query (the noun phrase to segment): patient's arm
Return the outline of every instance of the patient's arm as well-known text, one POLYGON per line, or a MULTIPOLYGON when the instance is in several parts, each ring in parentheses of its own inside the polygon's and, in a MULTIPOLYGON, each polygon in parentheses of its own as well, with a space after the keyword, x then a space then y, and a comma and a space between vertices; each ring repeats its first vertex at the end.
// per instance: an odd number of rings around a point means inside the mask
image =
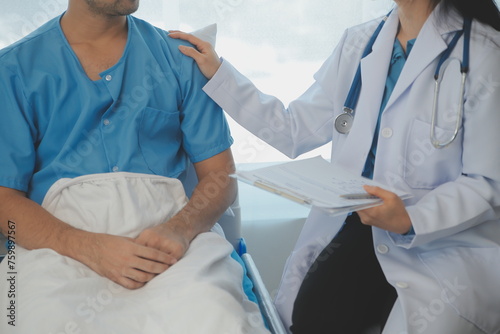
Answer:
POLYGON ((23 192, 0 186, 0 230, 4 235, 8 236, 9 226, 15 226, 15 235, 11 234, 15 239, 16 244, 28 249, 50 248, 63 255, 68 256, 83 263, 101 275, 127 288, 139 288, 159 273, 164 271, 176 261, 173 257, 158 250, 139 245, 131 239, 104 234, 97 234, 77 229, 56 218, 38 204, 27 198, 23 192))
POLYGON ((237 190, 236 181, 228 175, 234 173, 235 169, 231 151, 229 149, 201 162, 194 164, 199 182, 186 206, 176 215, 165 223, 143 231, 136 240, 140 244, 157 249, 172 255, 179 260, 187 250, 191 241, 200 233, 208 231, 215 223, 229 206, 234 202, 237 190))

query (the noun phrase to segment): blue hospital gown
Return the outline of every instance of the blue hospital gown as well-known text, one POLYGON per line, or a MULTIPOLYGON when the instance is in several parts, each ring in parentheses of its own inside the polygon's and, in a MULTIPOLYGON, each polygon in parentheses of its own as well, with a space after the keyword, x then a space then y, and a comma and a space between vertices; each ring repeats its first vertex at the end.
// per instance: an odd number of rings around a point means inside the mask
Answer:
POLYGON ((167 37, 168 33, 132 16, 128 16, 128 38, 124 53, 118 63, 100 74, 101 79, 95 82, 89 79, 66 39, 60 26, 60 17, 53 19, 22 40, 0 51, 0 185, 26 192, 32 200, 41 203, 50 186, 60 178, 72 178, 88 174, 122 171, 161 175, 182 180, 189 160, 195 163, 211 157, 229 148, 233 142, 222 110, 200 89, 206 82, 193 60, 179 53, 178 45, 187 43, 167 37))

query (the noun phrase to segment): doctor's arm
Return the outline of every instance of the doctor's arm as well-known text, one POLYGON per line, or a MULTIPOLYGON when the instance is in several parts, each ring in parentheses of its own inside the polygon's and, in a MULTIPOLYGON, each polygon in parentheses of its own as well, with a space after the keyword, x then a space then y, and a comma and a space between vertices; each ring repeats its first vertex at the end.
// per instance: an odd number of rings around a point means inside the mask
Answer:
MULTIPOLYGON (((467 90, 463 128, 463 140, 454 144, 462 146, 461 165, 462 169, 461 174, 453 181, 444 183, 429 191, 415 203, 406 207, 406 212, 415 231, 415 235, 409 236, 403 236, 399 229, 393 230, 386 228, 394 242, 401 247, 410 248, 425 244, 463 232, 473 228, 486 228, 482 233, 493 237, 500 218, 500 157, 498 144, 500 140, 500 133, 498 129, 500 122, 500 114, 497 109, 500 104, 500 69, 497 65, 500 58, 500 50, 496 49, 491 52, 480 54, 484 59, 478 60, 471 69, 469 76, 470 84, 467 90)), ((376 208, 371 208, 369 214, 377 213, 376 208)), ((377 212, 378 219, 383 220, 384 216, 377 212)), ((395 216, 402 211, 394 211, 395 216)))
POLYGON ((399 196, 394 193, 375 186, 364 186, 365 190, 368 194, 376 196, 382 199, 383 203, 382 205, 358 211, 357 212, 363 224, 374 226, 397 234, 405 234, 409 232, 412 226, 410 217, 407 211, 404 203, 399 196))
POLYGON ((202 41, 196 37, 185 33, 175 32, 168 35, 174 38, 182 38, 192 43, 197 48, 180 47, 181 52, 195 60, 203 73, 210 79, 203 89, 207 94, 237 122, 258 137, 289 157, 294 158, 304 153, 330 142, 332 137, 334 109, 331 92, 326 92, 322 82, 326 78, 330 81, 337 76, 337 70, 341 55, 339 46, 315 76, 316 80, 308 90, 286 107, 279 98, 263 93, 244 75, 237 70, 225 59, 221 62, 210 44, 202 41))
POLYGON ((475 61, 471 65, 464 109, 462 151, 462 171, 460 176, 452 182, 442 184, 425 195, 415 204, 407 208, 416 232, 415 238, 408 246, 412 247, 473 228, 487 228, 487 225, 498 225, 500 219, 500 154, 498 144, 500 140, 500 133, 498 129, 500 122, 500 115, 498 107, 500 103, 500 69, 498 65, 500 58, 500 49, 496 46, 485 52, 475 52, 475 61))

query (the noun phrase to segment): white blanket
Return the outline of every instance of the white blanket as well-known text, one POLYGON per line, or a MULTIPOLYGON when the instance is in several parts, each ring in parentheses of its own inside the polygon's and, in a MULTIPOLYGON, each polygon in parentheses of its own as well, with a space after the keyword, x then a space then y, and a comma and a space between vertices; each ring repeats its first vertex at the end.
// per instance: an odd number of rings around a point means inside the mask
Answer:
MULTIPOLYGON (((7 261, 2 262, 0 288, 1 310, 0 333, 43 334, 79 333, 84 334, 134 334, 141 333, 150 334, 163 333, 184 334, 197 333, 210 334, 269 333, 264 327, 258 306, 247 299, 242 287, 242 267, 230 257, 232 246, 216 232, 207 232, 196 237, 184 257, 169 269, 138 290, 128 290, 98 275, 83 264, 48 249, 28 251, 19 246, 15 247, 15 298, 6 298, 13 286, 3 277, 8 277, 7 261), (8 308, 14 300, 15 305, 15 326, 9 325, 8 308)), ((186 199, 181 183, 177 180, 157 176, 126 173, 92 175, 58 181, 49 191, 42 205, 54 215, 73 226, 90 231, 132 237, 136 237, 143 229, 165 221, 185 205, 186 199)))

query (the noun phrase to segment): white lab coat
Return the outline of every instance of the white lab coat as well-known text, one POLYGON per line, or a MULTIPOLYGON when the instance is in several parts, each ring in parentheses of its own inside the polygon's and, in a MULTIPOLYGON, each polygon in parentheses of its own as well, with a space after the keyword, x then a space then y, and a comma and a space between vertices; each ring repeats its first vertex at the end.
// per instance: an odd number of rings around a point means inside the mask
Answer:
MULTIPOLYGON (((465 92, 465 117, 457 139, 448 148, 437 150, 431 145, 429 137, 434 87, 433 77, 439 57, 457 30, 462 28, 463 20, 455 13, 446 18, 438 17, 436 8, 422 29, 382 116, 373 179, 414 194, 406 203, 416 235, 404 236, 373 228, 374 248, 387 279, 397 290, 398 298, 384 331, 389 334, 412 333, 500 333, 500 53, 500 33, 474 20, 472 27, 470 54, 470 69, 465 92)), ((371 146, 398 24, 398 12, 395 8, 373 46, 373 52, 361 61, 363 87, 351 131, 347 135, 338 133, 333 126, 334 118, 340 114, 364 48, 380 20, 376 20, 347 30, 338 46, 315 76, 315 83, 286 109, 278 99, 261 93, 226 61, 204 89, 236 121, 289 156, 295 157, 332 140, 332 161, 360 174, 371 146)), ((346 217, 328 217, 319 210, 313 209, 288 260, 276 300, 276 304, 286 326, 290 325, 293 304, 302 280, 312 262, 339 230, 346 217)), ((460 76, 456 60, 446 75, 441 88, 437 134, 445 142, 453 132, 460 85, 460 76)), ((450 58, 462 59, 463 43, 461 38, 450 58)))

